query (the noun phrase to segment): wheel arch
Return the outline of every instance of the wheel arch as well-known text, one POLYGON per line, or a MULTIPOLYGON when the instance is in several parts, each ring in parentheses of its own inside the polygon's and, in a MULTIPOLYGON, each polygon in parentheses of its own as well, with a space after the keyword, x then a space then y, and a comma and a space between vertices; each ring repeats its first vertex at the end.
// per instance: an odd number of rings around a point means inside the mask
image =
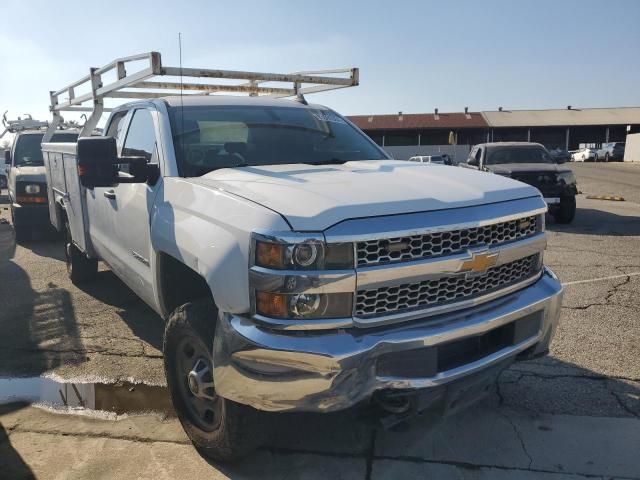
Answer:
POLYGON ((156 256, 156 272, 157 279, 159 302, 162 311, 162 315, 165 319, 178 307, 188 302, 205 297, 211 297, 216 304, 211 287, 205 278, 198 272, 173 255, 163 251, 159 251, 156 256))

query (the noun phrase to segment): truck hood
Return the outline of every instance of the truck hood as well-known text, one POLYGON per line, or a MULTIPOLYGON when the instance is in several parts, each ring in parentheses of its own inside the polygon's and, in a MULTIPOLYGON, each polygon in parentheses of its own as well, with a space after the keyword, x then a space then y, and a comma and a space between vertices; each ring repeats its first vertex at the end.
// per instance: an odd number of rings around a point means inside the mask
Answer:
POLYGON ((571 171, 568 167, 556 164, 538 163, 513 163, 511 164, 507 164, 487 165, 486 167, 490 172, 502 175, 508 175, 520 173, 557 173, 571 171))
POLYGON ((535 188, 497 175, 460 168, 435 164, 424 164, 393 160, 348 162, 342 165, 322 165, 292 164, 244 167, 216 170, 202 177, 188 179, 194 183, 226 191, 260 204, 281 214, 295 231, 321 231, 347 219, 400 214, 456 208, 505 201, 541 195, 535 188))
POLYGON ((15 177, 17 181, 23 181, 41 183, 46 183, 45 166, 23 166, 15 168, 15 177))

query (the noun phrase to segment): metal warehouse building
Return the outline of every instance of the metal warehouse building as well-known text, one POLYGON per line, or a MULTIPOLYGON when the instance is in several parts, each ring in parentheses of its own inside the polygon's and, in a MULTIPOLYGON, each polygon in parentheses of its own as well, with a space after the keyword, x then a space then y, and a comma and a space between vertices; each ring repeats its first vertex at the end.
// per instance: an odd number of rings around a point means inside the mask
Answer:
POLYGON ((364 115, 348 117, 375 141, 399 159, 419 154, 452 153, 457 157, 468 152, 471 145, 489 141, 526 141, 539 142, 550 148, 559 147, 569 150, 577 149, 580 144, 600 144, 604 142, 624 141, 628 133, 640 132, 640 107, 604 108, 588 108, 582 109, 567 107, 566 109, 544 110, 507 110, 472 112, 439 113, 437 109, 433 113, 424 114, 364 115), (452 135, 455 139, 456 147, 449 146, 452 135))

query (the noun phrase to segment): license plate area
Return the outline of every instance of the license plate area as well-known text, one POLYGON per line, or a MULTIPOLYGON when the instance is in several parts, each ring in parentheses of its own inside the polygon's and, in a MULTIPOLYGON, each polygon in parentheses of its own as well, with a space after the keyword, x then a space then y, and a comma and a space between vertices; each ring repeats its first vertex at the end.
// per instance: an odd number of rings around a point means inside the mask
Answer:
POLYGON ((415 378, 429 378, 450 370, 472 363, 508 347, 513 346, 533 337, 539 333, 543 311, 538 311, 479 335, 467 337, 435 346, 398 352, 391 352, 380 356, 377 361, 377 376, 382 377, 415 378))

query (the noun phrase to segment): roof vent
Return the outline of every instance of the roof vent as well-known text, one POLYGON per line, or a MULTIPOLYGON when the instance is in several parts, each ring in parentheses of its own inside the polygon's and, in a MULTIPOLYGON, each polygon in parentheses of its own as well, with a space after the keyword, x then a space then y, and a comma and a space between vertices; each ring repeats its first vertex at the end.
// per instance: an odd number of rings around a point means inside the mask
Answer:
POLYGON ((468 111, 468 107, 465 107, 464 110, 465 115, 466 119, 471 119, 471 116, 468 111))
POLYGON ((434 120, 439 120, 438 108, 435 108, 434 111, 434 120))
POLYGON ((368 122, 371 123, 373 122, 373 118, 375 118, 373 116, 369 116, 368 118, 368 122))
POLYGON ((398 113, 398 121, 403 121, 403 113, 404 112, 400 111, 398 113))

